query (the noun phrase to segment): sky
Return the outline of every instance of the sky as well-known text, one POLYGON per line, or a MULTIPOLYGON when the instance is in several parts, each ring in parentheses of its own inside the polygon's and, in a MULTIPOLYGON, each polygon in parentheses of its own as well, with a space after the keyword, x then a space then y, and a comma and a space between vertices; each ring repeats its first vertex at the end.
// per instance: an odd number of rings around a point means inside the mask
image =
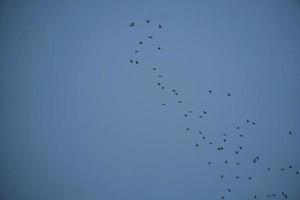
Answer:
POLYGON ((50 1, 13 1, 1 0, 0 5, 0 90, 1 98, 0 154, 1 158, 0 173, 0 199, 11 200, 57 199, 92 200, 151 200, 170 199, 174 200, 219 199, 223 198, 232 200, 251 199, 256 195, 261 199, 283 199, 282 191, 292 200, 300 199, 300 175, 295 175, 300 169, 300 91, 300 0, 227 1, 207 0, 196 1, 146 0, 50 1), (275 194, 276 198, 266 196, 275 194), (257 163, 252 161, 258 156, 257 163), (138 60, 138 64, 129 62, 138 60))

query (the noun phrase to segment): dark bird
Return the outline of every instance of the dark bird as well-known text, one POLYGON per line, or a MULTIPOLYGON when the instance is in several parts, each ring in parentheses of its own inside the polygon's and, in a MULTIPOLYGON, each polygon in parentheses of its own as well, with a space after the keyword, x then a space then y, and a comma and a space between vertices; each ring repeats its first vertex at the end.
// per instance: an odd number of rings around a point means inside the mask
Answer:
POLYGON ((238 151, 235 151, 235 154, 238 154, 238 151))
POLYGON ((139 64, 139 62, 137 61, 134 62, 137 64, 139 64))
POLYGON ((175 88, 174 90, 173 88, 172 92, 176 92, 175 88))
POLYGON ((214 143, 210 142, 209 142, 210 145, 214 143))
POLYGON ((226 139, 223 139, 223 142, 226 142, 226 139))
POLYGON ((199 147, 199 145, 197 144, 194 145, 197 147, 199 147))
POLYGON ((183 115, 186 117, 187 117, 187 114, 183 115))
POLYGON ((251 178, 253 177, 248 177, 249 180, 253 179, 251 178))
POLYGON ((197 133, 202 134, 202 132, 200 131, 197 133))
POLYGON ((178 93, 176 92, 173 94, 178 95, 178 93))
POLYGON ((227 96, 231 96, 231 94, 229 93, 227 93, 227 96))
POLYGON ((152 36, 148 36, 149 39, 152 39, 152 36))
POLYGON ((254 195, 254 199, 257 199, 257 197, 258 196, 254 195))
POLYGON ((230 192, 231 192, 231 189, 227 188, 227 191, 230 192))
POLYGON ((289 168, 291 169, 292 167, 290 164, 289 168))
POLYGON ((156 48, 159 50, 161 50, 161 47, 156 48))
POLYGON ((139 51, 137 50, 133 51, 136 53, 139 51))
POLYGON ((238 130, 241 128, 238 126, 235 128, 238 130))
POLYGON ((212 93, 212 90, 209 90, 209 93, 212 93))
POLYGON ((147 19, 146 22, 149 23, 150 23, 150 20, 147 19))
POLYGON ((240 134, 240 137, 243 137, 243 134, 240 134))
POLYGON ((223 174, 220 175, 221 179, 225 178, 224 177, 223 174))
POLYGON ((272 168, 267 168, 268 171, 272 170, 270 169, 272 168))
POLYGON ((139 44, 142 44, 144 42, 140 41, 139 40, 139 44))
POLYGON ((257 123, 253 122, 252 121, 252 125, 255 125, 257 123))
POLYGON ((291 133, 293 132, 289 131, 289 135, 293 134, 291 133))
POLYGON ((242 150, 242 146, 239 146, 239 149, 242 150))
POLYGON ((157 85, 160 86, 162 84, 158 82, 157 85))
POLYGON ((162 78, 162 75, 157 76, 160 78, 162 78))
POLYGON ((159 23, 159 28, 163 28, 162 27, 159 23))
POLYGON ((241 177, 237 176, 236 175, 236 179, 239 179, 241 177))
POLYGON ((282 168, 281 167, 281 171, 284 171, 286 169, 282 168))
POLYGON ((247 118, 246 122, 249 123, 250 122, 247 118))
POLYGON ((190 130, 190 128, 186 128, 186 130, 190 130))
POLYGON ((190 113, 192 113, 191 109, 189 112, 190 113))
POLYGON ((162 85, 161 89, 165 89, 164 85, 163 87, 162 85))
POLYGON ((298 176, 299 172, 299 171, 297 171, 296 173, 298 176))
POLYGON ((199 118, 202 118, 201 114, 200 116, 199 114, 199 118))
POLYGON ((153 69, 154 70, 156 70, 155 66, 153 69))
POLYGON ((202 139, 205 139, 207 137, 203 136, 202 139))
POLYGON ((208 161, 208 165, 211 165, 213 163, 209 162, 208 161))
POLYGON ((204 109, 203 114, 207 114, 207 113, 204 109))
POLYGON ((132 27, 136 24, 132 22, 131 24, 130 22, 130 27, 132 27))
POLYGON ((178 101, 178 103, 182 103, 182 101, 178 101))
POLYGON ((133 60, 130 60, 130 63, 133 63, 133 60))
POLYGON ((167 104, 163 103, 161 104, 164 106, 167 104))
POLYGON ((225 199, 224 195, 223 197, 222 195, 221 199, 225 199))
POLYGON ((240 163, 238 162, 236 162, 236 165, 240 165, 240 163))
POLYGON ((229 161, 225 160, 225 164, 229 163, 227 162, 229 161))

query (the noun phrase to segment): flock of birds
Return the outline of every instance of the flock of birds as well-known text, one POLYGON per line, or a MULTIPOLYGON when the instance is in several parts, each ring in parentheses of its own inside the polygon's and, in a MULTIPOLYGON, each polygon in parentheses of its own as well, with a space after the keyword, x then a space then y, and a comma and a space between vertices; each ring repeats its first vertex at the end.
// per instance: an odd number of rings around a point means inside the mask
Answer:
MULTIPOLYGON (((200 135, 202 140, 208 145, 212 146, 218 151, 222 151, 225 149, 228 138, 226 132, 222 136, 222 144, 217 145, 209 138, 202 133, 202 131, 195 131, 200 135)), ((254 199, 274 198, 279 198, 288 199, 288 196, 285 191, 275 192, 277 193, 265 194, 253 194, 251 198, 254 199)), ((279 169, 268 167, 265 169, 261 169, 269 173, 272 171, 280 170, 281 171, 288 171, 288 170, 296 175, 299 175, 299 170, 295 169, 294 165, 286 165, 286 168, 281 168, 279 169)), ((205 110, 201 111, 201 113, 194 113, 193 110, 188 110, 187 112, 183 113, 183 117, 188 119, 192 115, 198 118, 205 118, 208 112, 209 111, 205 110)), ((157 87, 162 90, 166 91, 168 87, 162 82, 163 75, 159 73, 159 67, 153 67, 152 70, 158 72, 157 77, 159 81, 156 82, 157 87)), ((226 178, 232 178, 238 180, 242 178, 252 181, 255 178, 252 176, 248 176, 242 177, 238 175, 228 176, 224 174, 220 174, 219 177, 222 180, 226 178)), ((177 97, 177 104, 183 104, 183 100, 179 93, 176 89, 169 90, 173 95, 177 97)), ((227 186, 225 191, 222 192, 220 199, 225 199, 227 193, 235 192, 231 187, 227 186)), ((256 155, 250 158, 250 162, 255 165, 263 159, 258 155, 256 155)), ((133 50, 134 55, 138 54, 143 47, 144 41, 137 41, 138 45, 137 49, 133 50)), ((241 165, 241 161, 230 161, 225 159, 224 162, 225 165, 241 165)), ((133 56, 129 59, 129 63, 139 65, 137 64, 141 64, 140 60, 133 58, 139 56, 133 56)), ((245 119, 244 124, 248 126, 256 126, 256 122, 249 119, 245 119)), ((241 131, 243 125, 235 126, 236 131, 239 132, 238 135, 240 138, 244 137, 241 131)), ((238 154, 243 151, 244 147, 240 144, 233 153, 238 154)), ((132 21, 129 25, 129 28, 136 29, 136 23, 132 21)), ((163 27, 160 23, 154 26, 159 30, 163 30, 163 27)), ((193 131, 191 127, 186 127, 185 130, 187 133, 191 133, 193 131)), ((229 98, 232 98, 232 93, 228 92, 223 95, 229 98)), ((209 95, 213 95, 214 91, 208 88, 207 93, 209 95)), ((202 146, 198 143, 194 143, 194 148, 199 148, 202 146)), ((153 40, 153 36, 151 35, 146 36, 147 40, 153 40)), ((212 161, 208 161, 206 165, 211 166, 214 164, 212 161)), ((147 18, 144 23, 149 24, 152 22, 147 18)), ((157 51, 161 51, 163 49, 159 46, 156 46, 157 51)), ((167 106, 167 102, 162 102, 160 106, 167 106)), ((292 131, 288 131, 286 135, 293 135, 292 131)))

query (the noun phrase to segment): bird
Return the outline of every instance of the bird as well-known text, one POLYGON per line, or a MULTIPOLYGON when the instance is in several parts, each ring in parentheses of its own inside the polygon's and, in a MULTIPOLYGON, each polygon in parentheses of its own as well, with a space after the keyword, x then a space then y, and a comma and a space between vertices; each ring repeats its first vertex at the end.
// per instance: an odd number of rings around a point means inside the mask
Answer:
POLYGON ((297 176, 299 173, 299 171, 296 171, 297 176))
POLYGON ((292 167, 290 164, 289 168, 291 169, 292 167))
POLYGON ((243 137, 243 134, 240 134, 240 137, 243 137))
POLYGON ((150 23, 150 19, 149 21, 147 18, 146 23, 150 23))
POLYGON ((197 133, 202 134, 202 132, 200 131, 197 133))
POLYGON ((190 110, 189 113, 192 113, 194 111, 190 110))
POLYGON ((235 128, 238 130, 241 128, 238 126, 235 128))
POLYGON ((239 146, 239 149, 242 150, 242 146, 239 146))
POLYGON ((289 131, 289 135, 293 134, 292 133, 292 131, 289 131))
POLYGON ((162 78, 162 75, 157 76, 160 78, 162 78))
POLYGON ((227 96, 231 96, 231 94, 229 93, 227 93, 227 96))
POLYGON ((209 162, 208 161, 208 165, 211 165, 213 163, 209 162))
POLYGON ((251 178, 253 177, 248 177, 249 180, 253 179, 251 178))
POLYGON ((139 61, 135 61, 136 64, 139 64, 139 61))
POLYGON ((132 27, 136 24, 132 22, 132 24, 131 22, 129 26, 132 27))
POLYGON ((203 114, 207 114, 207 113, 204 109, 203 114))
POLYGON ((148 36, 149 39, 152 39, 152 36, 148 36))
POLYGON ((226 139, 223 139, 223 142, 226 142, 226 139))
POLYGON ((156 69, 154 66, 153 70, 155 71, 156 69))
POLYGON ((225 160, 225 164, 229 163, 227 162, 229 161, 225 160))
POLYGON ((281 167, 281 171, 284 171, 286 169, 282 168, 281 167))
POLYGON ((163 87, 162 85, 161 89, 165 89, 164 85, 163 87))
POLYGON ((209 93, 212 93, 212 90, 209 90, 209 93))
POLYGON ((164 106, 167 104, 163 103, 161 104, 164 106))
POLYGON ((240 163, 238 162, 236 162, 236 165, 240 165, 240 163))
POLYGON ((223 174, 220 175, 221 179, 225 178, 224 177, 223 174))
POLYGON ((230 192, 231 192, 231 189, 227 188, 227 191, 230 192))
POLYGON ((252 121, 252 125, 255 125, 257 123, 253 122, 252 121))
POLYGON ((199 147, 199 144, 196 143, 195 146, 198 147, 199 147))
POLYGON ((199 118, 202 118, 201 114, 200 116, 199 114, 199 118))
POLYGON ((238 154, 238 151, 235 151, 235 154, 238 154))
POLYGON ((162 84, 158 82, 157 85, 160 86, 162 84))
POLYGON ((203 136, 202 139, 205 139, 207 137, 203 136))
POLYGON ((176 92, 173 94, 178 95, 178 93, 176 92))
POLYGON ((254 195, 254 199, 257 199, 257 197, 258 196, 254 195))
POLYGON ((133 63, 133 60, 130 60, 130 63, 133 63))
POLYGON ((176 92, 175 88, 174 90, 173 88, 172 92, 176 92))
POLYGON ((143 42, 141 41, 139 41, 139 44, 143 44, 143 42))
POLYGON ((270 169, 272 168, 267 168, 268 171, 272 170, 270 169))
POLYGON ((185 117, 187 117, 187 114, 184 114, 185 117))
POLYGON ((159 23, 159 28, 163 28, 162 27, 159 23))
POLYGON ((239 179, 241 177, 237 176, 236 175, 236 179, 239 179))
POLYGON ((133 51, 136 53, 139 51, 137 50, 133 51))
POLYGON ((250 122, 247 118, 246 122, 249 123, 250 122))
POLYGON ((178 103, 182 103, 182 101, 178 101, 178 103))
POLYGON ((161 47, 156 48, 159 50, 161 50, 161 47))
POLYGON ((223 197, 222 195, 221 199, 225 199, 224 195, 223 197))

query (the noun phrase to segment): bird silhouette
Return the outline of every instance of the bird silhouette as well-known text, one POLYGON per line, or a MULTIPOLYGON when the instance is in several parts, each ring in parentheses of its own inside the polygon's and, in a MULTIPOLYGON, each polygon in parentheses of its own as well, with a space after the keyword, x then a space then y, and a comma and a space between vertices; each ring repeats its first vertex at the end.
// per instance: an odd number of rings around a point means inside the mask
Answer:
POLYGON ((132 27, 136 24, 132 22, 132 24, 131 22, 129 26, 132 27))

